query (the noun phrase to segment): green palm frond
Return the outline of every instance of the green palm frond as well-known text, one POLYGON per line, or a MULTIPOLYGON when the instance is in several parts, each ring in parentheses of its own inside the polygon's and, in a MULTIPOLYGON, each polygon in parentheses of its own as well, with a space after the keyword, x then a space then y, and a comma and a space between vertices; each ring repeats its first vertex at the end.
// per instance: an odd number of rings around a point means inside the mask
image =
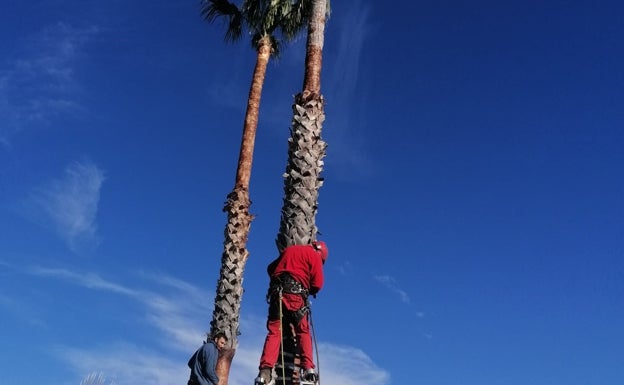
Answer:
POLYGON ((291 0, 245 0, 242 5, 241 8, 242 13, 246 15, 248 24, 250 25, 250 29, 260 34, 269 33, 273 33, 281 24, 284 17, 289 11, 291 0))
POLYGON ((272 47, 272 54, 277 57, 281 56, 280 55, 281 45, 282 47, 281 41, 274 36, 275 35, 270 35, 269 37, 271 41, 272 47))
POLYGON ((295 1, 289 1, 290 5, 288 12, 284 17, 282 21, 282 33, 286 40, 292 40, 301 30, 307 26, 310 13, 310 6, 311 2, 308 0, 297 0, 295 1))
POLYGON ((227 30, 224 39, 227 41, 234 41, 238 40, 242 37, 244 17, 240 9, 234 4, 226 0, 201 0, 200 7, 200 13, 205 20, 211 23, 220 17, 228 17, 229 20, 227 30))
MULTIPOLYGON (((310 15, 311 0, 243 0, 240 7, 227 0, 201 0, 201 15, 207 22, 212 22, 221 17, 228 17, 228 27, 225 37, 225 41, 235 41, 241 38, 243 34, 243 29, 248 29, 252 37, 251 43, 254 49, 258 49, 257 42, 264 36, 270 36, 272 42, 278 42, 283 39, 289 41, 293 39, 307 26, 310 15)), ((276 47, 272 52, 277 56, 280 50, 276 47)), ((327 9, 329 15, 329 5, 327 9)))

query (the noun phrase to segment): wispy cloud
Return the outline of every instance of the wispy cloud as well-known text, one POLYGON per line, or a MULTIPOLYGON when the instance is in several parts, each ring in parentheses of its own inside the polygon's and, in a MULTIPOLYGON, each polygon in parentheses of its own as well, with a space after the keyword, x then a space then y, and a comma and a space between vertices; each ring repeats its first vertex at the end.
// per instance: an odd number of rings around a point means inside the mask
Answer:
MULTIPOLYGON (((326 38, 324 46, 323 73, 321 83, 321 90, 327 101, 325 107, 327 118, 324 124, 324 139, 329 143, 328 162, 331 157, 332 170, 343 180, 349 180, 365 178, 375 172, 375 165, 370 155, 372 145, 366 132, 366 121, 361 121, 362 110, 370 107, 366 102, 369 80, 366 76, 371 62, 365 54, 365 43, 370 41, 370 35, 374 33, 372 16, 372 1, 363 1, 345 2, 343 13, 334 17, 329 17, 326 29, 326 38)), ((289 77, 280 78, 276 73, 269 73, 270 81, 264 86, 279 90, 281 95, 285 88, 289 94, 284 94, 286 103, 262 103, 261 124, 267 122, 265 126, 281 136, 289 123, 289 117, 293 116, 289 105, 293 102, 292 96, 300 91, 301 83, 295 82, 296 88, 292 88, 292 82, 289 77)), ((297 73, 303 69, 306 39, 304 33, 294 42, 285 47, 279 64, 281 72, 286 68, 297 73)), ((278 100, 273 94, 266 99, 278 100)), ((222 92, 215 95, 221 97, 222 92)))
POLYGON ((365 122, 358 118, 360 110, 365 102, 365 89, 361 72, 362 64, 367 62, 364 56, 364 45, 371 33, 371 5, 367 2, 350 2, 348 10, 342 17, 336 38, 332 38, 332 45, 327 44, 327 49, 334 52, 334 61, 325 72, 326 76, 322 81, 327 94, 328 106, 333 111, 326 124, 331 126, 328 136, 334 156, 333 161, 336 169, 343 178, 361 178, 374 171, 374 166, 368 155, 367 149, 369 145, 367 141, 364 128, 365 122))
MULTIPOLYGON (((328 72, 328 80, 332 85, 331 89, 334 96, 347 96, 352 97, 355 92, 359 82, 360 70, 360 65, 362 61, 363 48, 364 44, 370 33, 370 5, 362 2, 352 3, 348 13, 346 11, 339 29, 339 33, 337 39, 335 64, 328 72)), ((341 102, 347 105, 350 101, 346 100, 341 102)), ((340 103, 342 99, 337 99, 336 102, 340 103)))
MULTIPOLYGON (((15 316, 21 320, 21 323, 26 323, 26 324, 45 328, 44 322, 36 315, 38 307, 20 300, 11 296, 4 292, 0 292, 0 311, 6 313, 4 314, 15 316)), ((10 275, 14 273, 15 269, 13 265, 0 259, 0 282, 11 285, 10 275)))
POLYGON ((341 274, 341 275, 346 276, 351 274, 353 270, 353 267, 349 260, 344 262, 339 264, 334 268, 341 274))
POLYGON ((406 291, 402 290, 399 286, 397 282, 393 277, 386 275, 379 276, 374 276, 374 279, 381 284, 398 295, 401 301, 409 305, 411 302, 410 298, 406 291))
POLYGON ((106 280, 102 278, 97 274, 89 273, 80 274, 66 269, 56 268, 48 268, 37 266, 27 269, 30 274, 42 277, 52 277, 68 281, 90 289, 103 290, 136 298, 140 297, 140 292, 127 288, 123 286, 106 280))
POLYGON ((98 30, 96 27, 76 28, 64 23, 58 23, 45 28, 36 36, 20 42, 20 46, 24 47, 18 56, 0 64, 0 120, 4 122, 0 127, 0 140, 6 145, 11 134, 34 123, 46 123, 54 116, 60 113, 80 109, 78 98, 80 87, 75 75, 76 61, 82 47, 98 30))
POLYGON ((53 181, 48 185, 34 192, 26 202, 27 214, 33 219, 45 225, 49 225, 65 240, 72 251, 79 252, 85 248, 95 247, 98 242, 96 219, 101 189, 104 179, 104 172, 91 162, 76 162, 67 166, 62 177, 53 181))
POLYGON ((168 289, 172 287, 171 282, 177 282, 176 290, 166 290, 166 295, 154 291, 134 289, 103 278, 97 274, 89 273, 79 273, 64 269, 54 268, 34 267, 29 269, 29 273, 37 276, 54 278, 59 279, 90 289, 102 291, 120 295, 136 301, 147 311, 145 319, 151 326, 156 328, 168 343, 180 351, 185 351, 197 343, 198 339, 204 334, 199 325, 190 321, 212 312, 208 306, 209 300, 213 295, 194 286, 164 275, 147 274, 151 280, 168 289))
POLYGON ((0 310, 8 314, 18 317, 24 323, 41 328, 45 328, 47 327, 44 319, 40 316, 39 307, 29 303, 25 303, 15 298, 13 298, 4 294, 0 294, 0 310))
POLYGON ((56 347, 57 354, 80 373, 91 373, 95 367, 97 371, 105 374, 107 378, 120 385, 137 384, 170 385, 184 383, 183 379, 188 377, 188 370, 181 362, 177 362, 157 352, 150 351, 131 344, 117 343, 107 346, 95 346, 89 349, 69 347, 56 347))
MULTIPOLYGON (((164 274, 144 273, 138 275, 156 284, 150 290, 135 288, 105 279, 96 274, 75 272, 69 270, 38 267, 28 270, 32 274, 42 277, 59 279, 88 289, 108 292, 135 300, 140 306, 137 312, 146 314, 144 320, 149 327, 154 328, 159 337, 157 346, 141 346, 131 341, 118 341, 102 345, 78 347, 60 346, 55 349, 56 354, 81 376, 95 371, 103 373, 118 385, 127 385, 139 383, 148 383, 156 385, 171 385, 185 383, 188 378, 187 359, 198 346, 204 335, 202 325, 206 325, 206 316, 212 314, 212 294, 192 284, 164 274)), ((325 385, 386 385, 389 381, 389 374, 374 364, 366 354, 356 348, 319 343, 319 351, 321 356, 320 367, 325 385)), ((242 317, 241 328, 245 330, 245 338, 240 340, 228 382, 233 385, 247 385, 255 377, 264 334, 264 318, 260 316, 242 317)))
POLYGON ((331 385, 387 384, 390 379, 389 374, 384 370, 380 368, 361 350, 351 347, 324 343, 319 345, 319 353, 327 359, 321 358, 319 368, 323 383, 331 385))

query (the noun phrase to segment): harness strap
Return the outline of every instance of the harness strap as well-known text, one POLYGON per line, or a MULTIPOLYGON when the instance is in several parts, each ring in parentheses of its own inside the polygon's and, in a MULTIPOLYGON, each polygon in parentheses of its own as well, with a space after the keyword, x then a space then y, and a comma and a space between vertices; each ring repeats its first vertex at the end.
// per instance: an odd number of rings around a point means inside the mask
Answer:
POLYGON ((307 299, 309 292, 301 283, 294 279, 289 273, 285 273, 273 278, 270 283, 269 289, 266 298, 269 303, 272 296, 279 292, 284 293, 299 294, 303 296, 304 300, 308 300, 307 299))

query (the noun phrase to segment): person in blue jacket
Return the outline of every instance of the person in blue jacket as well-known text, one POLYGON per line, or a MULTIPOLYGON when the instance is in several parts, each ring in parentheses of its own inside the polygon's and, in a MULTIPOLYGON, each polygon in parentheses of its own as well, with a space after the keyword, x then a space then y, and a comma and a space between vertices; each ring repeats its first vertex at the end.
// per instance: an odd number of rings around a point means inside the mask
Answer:
POLYGON ((188 365, 191 370, 190 377, 188 381, 188 385, 218 385, 219 379, 216 373, 216 367, 219 351, 224 347, 228 340, 225 334, 220 332, 215 335, 213 339, 206 342, 195 352, 189 360, 188 365))

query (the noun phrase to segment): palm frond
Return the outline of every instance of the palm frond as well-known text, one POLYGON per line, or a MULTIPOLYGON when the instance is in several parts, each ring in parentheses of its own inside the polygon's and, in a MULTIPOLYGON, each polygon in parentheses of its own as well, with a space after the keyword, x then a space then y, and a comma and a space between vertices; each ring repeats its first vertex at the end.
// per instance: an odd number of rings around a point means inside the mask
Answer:
POLYGON ((211 22, 215 21, 217 17, 226 16, 232 16, 240 12, 236 5, 226 0, 201 0, 200 5, 200 12, 202 16, 206 21, 211 22))
POLYGON ((206 21, 213 22, 219 18, 226 17, 228 21, 225 37, 225 41, 235 41, 241 38, 243 34, 243 29, 248 29, 252 37, 251 42, 253 49, 259 48, 257 44, 261 37, 269 35, 274 43, 272 54, 278 55, 280 46, 278 36, 282 39, 288 41, 293 39, 307 26, 311 11, 311 0, 243 0, 240 7, 227 0, 200 0, 200 13, 206 21))
POLYGON ((274 35, 270 35, 270 37, 272 48, 272 55, 276 57, 279 57, 281 52, 281 44, 280 40, 275 37, 274 35))
POLYGON ((205 20, 211 23, 221 17, 228 17, 228 23, 226 33, 224 39, 227 41, 236 41, 242 37, 243 27, 243 15, 236 5, 226 0, 201 0, 200 5, 200 14, 205 20))
POLYGON ((273 10, 272 1, 262 0, 245 0, 241 6, 241 11, 246 17, 246 21, 248 24, 250 29, 256 33, 264 34, 271 29, 271 26, 277 24, 273 14, 273 10))
POLYGON ((293 40, 307 25, 310 17, 311 1, 309 0, 296 0, 292 1, 289 1, 290 5, 288 13, 284 14, 281 25, 281 30, 282 34, 286 40, 293 40))
POLYGON ((306 25, 306 20, 301 17, 302 13, 296 9, 303 4, 309 3, 309 0, 245 0, 241 7, 241 11, 245 16, 250 30, 256 33, 274 35, 278 30, 286 40, 291 40, 301 28, 306 25))

